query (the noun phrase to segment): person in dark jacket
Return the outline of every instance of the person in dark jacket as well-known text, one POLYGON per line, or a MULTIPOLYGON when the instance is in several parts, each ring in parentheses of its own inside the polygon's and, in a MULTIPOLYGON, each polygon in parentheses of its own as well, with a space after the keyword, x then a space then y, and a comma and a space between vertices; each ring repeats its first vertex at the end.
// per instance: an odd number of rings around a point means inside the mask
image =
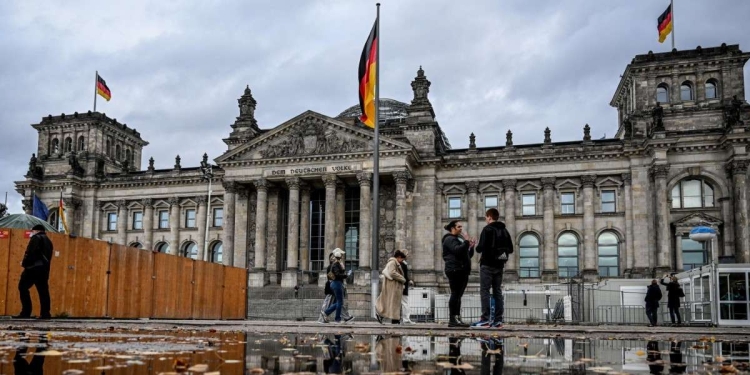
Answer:
POLYGON ((344 323, 341 313, 344 302, 344 286, 343 284, 347 277, 347 276, 343 262, 343 251, 338 252, 334 250, 334 261, 331 266, 331 270, 329 274, 334 277, 330 278, 331 282, 330 287, 334 294, 336 300, 324 313, 328 315, 335 311, 336 312, 335 319, 335 323, 344 323))
POLYGON ((487 224, 483 229, 476 247, 476 253, 481 254, 480 263, 480 294, 482 313, 480 320, 472 325, 472 328, 503 328, 504 303, 501 291, 504 266, 508 259, 508 255, 513 252, 513 243, 509 233, 504 223, 499 221, 499 211, 493 207, 486 211, 485 219, 487 224), (495 302, 494 317, 490 317, 490 289, 492 289, 492 296, 495 302))
POLYGON ((648 287, 645 299, 646 306, 646 313, 648 318, 650 322, 649 327, 657 326, 657 321, 659 302, 662 298, 662 293, 657 281, 654 279, 648 287))
POLYGON ((668 304, 667 304, 672 324, 682 325, 681 317, 679 309, 681 304, 680 299, 685 296, 682 288, 679 283, 677 278, 673 276, 665 275, 660 281, 662 285, 665 285, 668 293, 668 304), (670 282, 665 282, 666 277, 670 279, 670 282))
POLYGON ((685 373, 687 365, 683 361, 683 356, 681 350, 682 343, 679 341, 672 341, 670 345, 670 373, 673 374, 685 373))
POLYGON ((21 312, 13 318, 31 318, 32 304, 29 288, 35 286, 39 295, 40 307, 40 319, 51 319, 50 308, 49 281, 52 253, 53 255, 53 244, 46 235, 45 227, 41 225, 35 225, 31 231, 31 237, 21 264, 24 269, 21 275, 18 286, 22 308, 21 312))
POLYGON ((475 240, 471 240, 462 230, 463 226, 460 222, 455 220, 448 223, 444 228, 448 233, 443 237, 442 242, 443 245, 442 254, 445 264, 444 269, 449 282, 451 293, 449 300, 449 327, 468 327, 469 325, 463 322, 460 317, 461 305, 461 300, 467 285, 471 267, 471 259, 474 253, 475 240))
MULTIPOLYGON (((332 280, 327 280, 324 287, 324 293, 325 297, 321 308, 318 323, 322 324, 329 323, 328 316, 324 313, 336 301, 334 293, 330 285, 332 280)), ((331 272, 331 268, 335 260, 334 254, 337 252, 343 252, 343 250, 336 248, 329 256, 329 264, 326 269, 326 275, 331 272)), ((345 323, 354 319, 348 312, 347 306, 342 306, 341 316, 345 323)), ((344 284, 344 294, 346 297, 346 285, 344 284)))

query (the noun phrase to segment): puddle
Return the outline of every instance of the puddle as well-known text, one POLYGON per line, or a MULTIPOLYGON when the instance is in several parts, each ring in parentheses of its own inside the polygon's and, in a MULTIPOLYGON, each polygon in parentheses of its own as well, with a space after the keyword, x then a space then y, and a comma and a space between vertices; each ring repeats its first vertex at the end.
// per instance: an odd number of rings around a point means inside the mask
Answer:
POLYGON ((674 373, 732 373, 747 372, 750 359, 747 342, 720 341, 710 337, 695 341, 606 340, 579 338, 482 337, 480 332, 472 332, 476 337, 341 335, 309 334, 267 335, 236 332, 219 332, 139 329, 125 330, 106 330, 0 331, 0 374, 166 374, 171 373, 204 374, 365 373, 467 374, 495 374, 674 373))

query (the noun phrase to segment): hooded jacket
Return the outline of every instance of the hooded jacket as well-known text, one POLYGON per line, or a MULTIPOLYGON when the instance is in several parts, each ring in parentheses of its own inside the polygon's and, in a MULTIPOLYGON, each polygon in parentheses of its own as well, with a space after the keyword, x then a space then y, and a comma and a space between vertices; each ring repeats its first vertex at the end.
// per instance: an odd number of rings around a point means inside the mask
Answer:
POLYGON ((39 232, 31 237, 22 261, 22 267, 26 269, 37 267, 50 267, 51 260, 53 252, 53 245, 51 241, 47 236, 45 232, 39 232))
POLYGON ((445 265, 445 272, 462 272, 469 273, 471 269, 471 259, 474 253, 474 249, 470 249, 470 243, 462 238, 458 236, 449 233, 444 235, 442 241, 443 247, 442 254, 445 265))
POLYGON ((658 284, 652 284, 648 286, 646 295, 644 300, 646 304, 646 308, 659 308, 659 302, 662 298, 662 293, 658 284))
POLYGON ((485 226, 482 231, 476 247, 476 252, 482 254, 479 265, 497 268, 503 268, 508 258, 506 256, 514 252, 513 243, 504 223, 496 221, 485 226))

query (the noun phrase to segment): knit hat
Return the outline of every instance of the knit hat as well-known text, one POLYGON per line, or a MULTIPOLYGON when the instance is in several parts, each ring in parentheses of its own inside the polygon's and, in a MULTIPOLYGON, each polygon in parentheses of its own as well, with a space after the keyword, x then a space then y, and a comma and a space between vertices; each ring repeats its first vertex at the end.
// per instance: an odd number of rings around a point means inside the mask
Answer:
POLYGON ((43 225, 39 224, 35 225, 34 225, 31 230, 33 231, 37 231, 44 232, 46 231, 46 229, 43 225))

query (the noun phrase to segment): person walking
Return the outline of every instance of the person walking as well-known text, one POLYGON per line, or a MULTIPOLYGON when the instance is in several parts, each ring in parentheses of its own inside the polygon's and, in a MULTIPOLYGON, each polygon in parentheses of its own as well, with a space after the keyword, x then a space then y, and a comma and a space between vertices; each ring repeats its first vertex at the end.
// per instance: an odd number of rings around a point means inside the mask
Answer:
MULTIPOLYGON (((331 280, 327 280, 324 287, 324 291, 325 297, 323 303, 321 307, 320 314, 319 318, 317 322, 321 324, 329 323, 328 315, 325 314, 325 311, 336 301, 334 293, 331 287, 331 280)), ((335 261, 334 252, 339 252, 343 253, 343 250, 336 248, 329 256, 329 264, 326 270, 326 275, 331 271, 331 267, 334 261, 335 261)), ((344 321, 348 322, 354 319, 348 312, 347 306, 342 306, 341 316, 344 321)), ((346 286, 344 283, 344 295, 346 295, 346 286)))
POLYGON ((682 323, 681 315, 679 310, 681 305, 680 298, 685 297, 684 291, 680 285, 677 278, 674 276, 665 275, 660 281, 662 285, 665 285, 668 293, 668 303, 667 305, 671 319, 672 325, 681 325, 682 323), (663 280, 669 278, 669 283, 663 280))
POLYGON ((657 325, 657 318, 658 314, 659 302, 662 297, 662 293, 660 288, 656 279, 654 279, 648 287, 645 299, 646 307, 646 313, 650 323, 648 327, 653 327, 657 325))
POLYGON ((468 327, 469 325, 463 322, 460 316, 461 308, 461 299, 466 289, 471 268, 471 259, 474 253, 474 248, 476 241, 469 238, 463 231, 463 226, 461 222, 455 220, 448 223, 444 228, 448 233, 443 236, 442 241, 443 248, 442 253, 445 264, 445 274, 448 279, 451 292, 449 300, 449 327, 468 327))
POLYGON ((344 302, 344 287, 343 283, 347 276, 344 265, 342 260, 343 256, 343 251, 333 251, 334 260, 330 266, 330 270, 327 274, 328 278, 331 282, 330 287, 335 297, 335 302, 331 305, 324 312, 325 315, 329 315, 335 311, 336 313, 335 318, 335 322, 339 324, 344 322, 341 315, 344 302))
POLYGON ((30 318, 32 310, 32 302, 29 290, 32 286, 36 287, 39 296, 40 306, 40 312, 39 319, 51 319, 49 287, 48 283, 50 274, 51 262, 53 251, 53 244, 46 235, 45 227, 41 225, 35 225, 31 231, 31 237, 21 264, 24 269, 21 275, 18 286, 22 308, 21 312, 13 318, 30 318))
MULTIPOLYGON (((408 293, 410 288, 414 286, 414 282, 410 276, 410 268, 408 263, 405 258, 400 264, 405 280, 403 294, 401 302, 402 310, 401 317, 402 315, 401 324, 416 324, 410 318, 410 314, 409 297, 408 293)), ((408 258, 408 251, 404 249, 402 251, 408 258)))
POLYGON ((499 211, 493 207, 486 211, 485 219, 487 224, 483 229, 476 247, 476 253, 481 254, 480 261, 480 294, 482 313, 479 321, 472 324, 471 328, 503 328, 504 303, 502 293, 502 282, 504 266, 508 259, 509 254, 513 253, 513 243, 510 235, 504 223, 499 221, 499 211), (490 317, 490 289, 492 289, 492 297, 495 303, 494 317, 490 317))
POLYGON ((406 254, 401 250, 396 250, 393 257, 389 259, 380 276, 382 287, 381 292, 376 301, 376 318, 382 325, 384 317, 390 319, 393 324, 399 324, 401 317, 402 301, 404 285, 406 281, 400 264, 406 259, 406 254))

